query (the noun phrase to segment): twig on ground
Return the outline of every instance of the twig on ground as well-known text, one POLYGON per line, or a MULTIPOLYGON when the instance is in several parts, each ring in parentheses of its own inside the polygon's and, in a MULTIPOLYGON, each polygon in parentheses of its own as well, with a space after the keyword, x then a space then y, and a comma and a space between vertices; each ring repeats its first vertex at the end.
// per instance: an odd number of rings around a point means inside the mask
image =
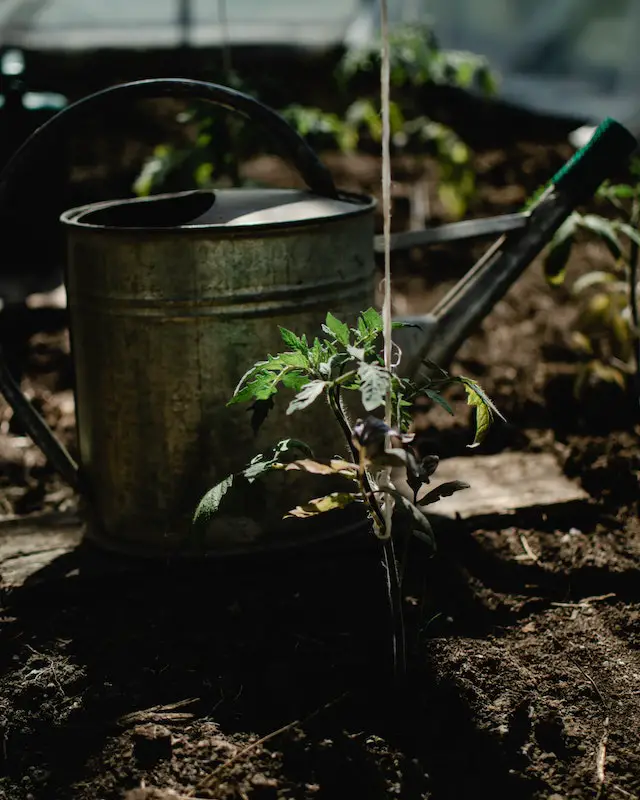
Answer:
POLYGON ((527 557, 535 562, 539 562, 540 560, 539 556, 534 553, 530 546, 526 537, 524 533, 519 533, 519 538, 524 551, 527 557))
POLYGON ((582 608, 590 606, 594 602, 602 601, 616 597, 615 593, 611 592, 603 595, 587 597, 577 602, 552 602, 551 605, 555 607, 566 608, 582 608))
POLYGON ((591 684, 599 698, 606 712, 608 712, 609 708, 608 702, 595 681, 584 669, 567 651, 564 646, 551 630, 547 629, 550 636, 563 651, 566 657, 583 675, 591 684))
POLYGON ((604 732, 599 744, 596 755, 596 778, 598 782, 598 789, 596 797, 600 798, 604 789, 605 779, 606 749, 608 734, 609 716, 604 721, 604 732))
POLYGON ((282 734, 298 726, 302 726, 315 717, 342 701, 349 694, 348 690, 338 697, 318 708, 305 717, 291 722, 253 742, 233 755, 229 759, 219 766, 209 775, 198 783, 191 792, 187 793, 186 797, 196 800, 194 793, 201 790, 210 789, 217 783, 220 774, 260 746, 282 734))
POLYGON ((638 796, 629 792, 616 784, 610 784, 611 788, 622 794, 624 796, 632 799, 633 800, 639 800, 638 796))

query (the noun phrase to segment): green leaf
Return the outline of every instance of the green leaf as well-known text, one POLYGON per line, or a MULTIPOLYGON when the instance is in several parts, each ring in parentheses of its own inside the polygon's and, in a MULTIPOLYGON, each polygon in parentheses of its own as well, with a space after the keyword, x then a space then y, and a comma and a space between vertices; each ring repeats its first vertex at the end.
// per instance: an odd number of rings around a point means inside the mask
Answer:
POLYGON ((249 466, 246 467, 241 474, 250 484, 267 472, 283 468, 282 465, 277 459, 269 459, 261 455, 258 460, 254 459, 249 466))
POLYGON ((287 415, 304 409, 311 405, 323 392, 327 384, 323 381, 315 380, 308 383, 300 390, 290 403, 286 411, 287 415))
POLYGON ((235 476, 231 474, 218 483, 205 494, 196 508, 192 521, 193 525, 199 525, 206 524, 218 511, 223 499, 233 484, 235 476))
POLYGON ((615 222, 616 226, 618 230, 626 235, 631 241, 640 246, 640 233, 637 229, 630 225, 626 223, 622 222, 615 222))
POLYGON ((604 183, 599 189, 597 193, 599 196, 607 198, 625 199, 632 198, 636 196, 637 189, 629 185, 625 184, 612 185, 608 183, 604 183))
POLYGON ((284 518, 299 518, 304 519, 318 515, 330 511, 342 509, 348 505, 359 500, 359 496, 353 493, 335 492, 328 495, 318 498, 313 499, 302 505, 298 506, 290 511, 284 518))
POLYGON ((313 458, 313 453, 310 447, 303 441, 291 438, 278 441, 276 445, 255 456, 250 463, 240 474, 251 483, 267 472, 283 468, 283 466, 293 460, 297 455, 301 454, 307 457, 313 458))
POLYGON ((442 498, 450 496, 459 491, 470 488, 469 484, 463 481, 458 481, 457 480, 443 483, 430 491, 422 498, 418 502, 420 506, 423 506, 435 503, 442 498))
POLYGON ((440 393, 435 390, 427 388, 421 391, 434 402, 438 404, 447 411, 450 415, 454 415, 454 411, 449 404, 440 393))
POLYGON ((375 308, 370 308, 361 313, 358 319, 358 330, 362 337, 381 333, 383 329, 383 322, 381 314, 375 308))
POLYGON ((304 441, 293 438, 287 438, 277 442, 273 449, 274 457, 276 457, 282 462, 288 462, 292 460, 289 456, 297 451, 310 458, 314 458, 313 452, 310 446, 304 441))
POLYGON ((617 235, 614 224, 609 220, 594 214, 587 214, 579 218, 578 223, 579 227, 583 228, 600 237, 606 245, 615 259, 619 258, 622 251, 622 246, 617 235))
POLYGON ((292 372, 308 369, 309 361, 305 354, 297 351, 291 351, 273 356, 269 355, 267 360, 257 363, 245 373, 236 386, 233 397, 228 401, 227 405, 231 405, 249 400, 253 398, 257 400, 266 400, 277 392, 278 384, 284 381, 286 375, 292 372))
POLYGON ((567 264, 571 251, 580 216, 575 212, 568 217, 555 234, 549 246, 543 265, 545 277, 551 285, 556 286, 563 284, 567 264))
POLYGON ((466 377, 461 376, 456 380, 463 384, 466 392, 468 405, 476 409, 476 428, 474 440, 470 447, 476 447, 484 440, 493 421, 495 415, 499 416, 503 421, 506 421, 495 405, 476 382, 466 377))
POLYGON ((325 332, 334 336, 336 340, 345 346, 349 344, 350 336, 349 326, 339 320, 328 311, 326 318, 326 322, 322 327, 325 332))
POLYGON ((365 362, 361 362, 358 371, 358 375, 361 381, 360 389, 364 408, 369 412, 385 404, 387 393, 391 385, 391 376, 389 372, 378 364, 369 364, 365 362))
POLYGON ((365 348, 348 345, 346 348, 348 354, 355 360, 359 362, 364 361, 365 357, 365 348))
POLYGON ((599 285, 611 283, 617 280, 616 276, 610 272, 594 270, 577 278, 573 285, 572 290, 573 294, 578 294, 588 288, 599 285))
POLYGON ((288 372, 282 375, 281 381, 283 386, 289 389, 291 389, 297 392, 301 390, 304 386, 310 382, 310 378, 302 372, 295 369, 294 371, 288 372))
POLYGON ((309 348, 305 334, 303 337, 299 337, 292 331, 279 325, 279 329, 283 340, 287 345, 295 350, 304 354, 308 352, 309 348))

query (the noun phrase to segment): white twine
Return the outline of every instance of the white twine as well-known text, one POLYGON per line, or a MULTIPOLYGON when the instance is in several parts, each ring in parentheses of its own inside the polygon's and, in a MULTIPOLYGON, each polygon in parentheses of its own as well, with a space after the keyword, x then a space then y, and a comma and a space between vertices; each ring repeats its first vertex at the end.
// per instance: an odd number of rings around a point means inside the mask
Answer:
MULTIPOLYGON (((391 222, 391 175, 390 152, 390 61, 387 0, 380 0, 382 49, 381 56, 381 101, 382 123, 382 183, 384 262, 383 301, 382 313, 383 319, 384 354, 384 363, 387 370, 392 371, 392 328, 390 246, 391 222)), ((387 537, 391 534, 393 506, 392 498, 388 497, 384 505, 384 512, 387 537)), ((390 390, 387 394, 385 409, 385 421, 387 425, 392 426, 392 400, 390 390)), ((390 481, 390 470, 386 470, 385 480, 390 481)))

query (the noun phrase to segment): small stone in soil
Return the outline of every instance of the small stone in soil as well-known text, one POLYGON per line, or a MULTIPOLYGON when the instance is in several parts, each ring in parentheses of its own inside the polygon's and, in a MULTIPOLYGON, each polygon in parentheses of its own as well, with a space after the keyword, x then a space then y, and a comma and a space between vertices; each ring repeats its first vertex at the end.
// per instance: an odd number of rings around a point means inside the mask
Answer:
POLYGON ((171 759, 172 753, 172 746, 171 733, 169 729, 161 725, 150 723, 148 724, 140 725, 133 729, 132 733, 133 743, 133 755, 140 762, 151 764, 161 760, 171 759))

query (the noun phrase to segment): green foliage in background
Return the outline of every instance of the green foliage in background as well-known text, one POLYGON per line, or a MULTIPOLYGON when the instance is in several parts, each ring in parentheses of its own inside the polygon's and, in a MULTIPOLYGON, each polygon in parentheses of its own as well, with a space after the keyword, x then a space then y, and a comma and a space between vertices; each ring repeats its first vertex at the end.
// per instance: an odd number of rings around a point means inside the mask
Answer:
MULTIPOLYGON (((491 95, 496 92, 496 79, 485 58, 469 53, 441 49, 432 30, 427 25, 398 26, 390 37, 392 93, 397 96, 390 108, 393 149, 395 153, 408 152, 431 157, 437 162, 439 175, 439 197, 450 217, 460 219, 476 189, 471 150, 451 128, 429 118, 421 106, 421 89, 430 86, 451 86, 491 95)), ((188 146, 159 145, 145 164, 133 187, 138 196, 177 189, 205 188, 239 182, 239 163, 265 150, 261 132, 228 115, 221 119, 208 110, 193 109, 181 116, 181 122, 189 127, 191 142, 188 146)), ((337 97, 346 110, 342 114, 299 103, 280 109, 280 113, 316 150, 331 149, 346 153, 379 146, 382 133, 378 76, 380 69, 380 42, 375 42, 369 46, 346 51, 338 65, 335 77, 337 97)), ((234 74, 226 82, 233 87, 257 97, 255 89, 234 74)))
POLYGON ((564 283, 567 264, 575 242, 586 235, 603 243, 609 252, 609 259, 601 268, 582 275, 572 284, 571 291, 579 302, 579 312, 572 338, 575 347, 583 361, 575 385, 575 393, 579 397, 588 385, 601 381, 612 382, 625 389, 630 376, 637 374, 639 360, 638 347, 638 278, 637 274, 640 237, 638 226, 640 219, 640 160, 632 161, 631 173, 636 182, 613 185, 608 181, 598 190, 597 199, 615 213, 612 217, 574 212, 559 229, 547 250, 544 266, 546 278, 553 287, 564 283))

